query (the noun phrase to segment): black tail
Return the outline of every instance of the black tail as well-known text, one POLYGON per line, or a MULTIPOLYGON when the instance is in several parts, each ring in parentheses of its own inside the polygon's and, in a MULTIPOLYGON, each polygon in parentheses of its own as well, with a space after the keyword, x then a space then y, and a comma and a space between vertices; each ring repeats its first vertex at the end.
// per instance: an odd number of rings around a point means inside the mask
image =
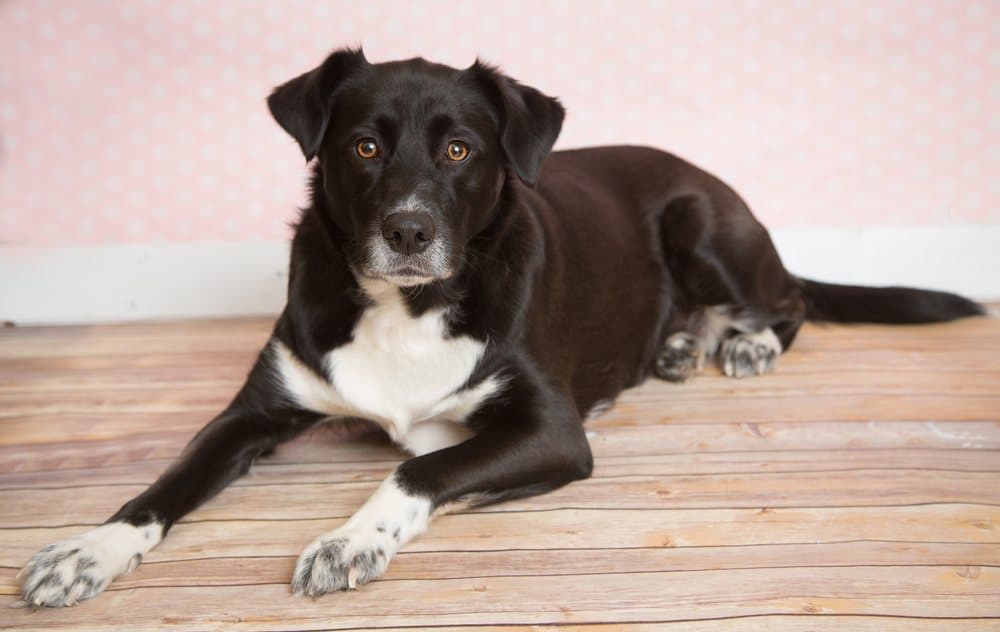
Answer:
POLYGON ((903 287, 867 287, 831 284, 801 279, 806 307, 806 319, 836 322, 859 322, 893 324, 917 324, 949 321, 959 318, 986 314, 983 306, 969 299, 952 293, 903 287))

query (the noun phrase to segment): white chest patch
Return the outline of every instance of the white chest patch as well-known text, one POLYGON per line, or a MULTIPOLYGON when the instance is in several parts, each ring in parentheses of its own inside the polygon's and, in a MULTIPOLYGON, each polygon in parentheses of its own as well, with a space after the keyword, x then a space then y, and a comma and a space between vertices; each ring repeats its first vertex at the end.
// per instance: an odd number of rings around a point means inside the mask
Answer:
POLYGON ((406 444, 406 438, 414 425, 433 420, 460 422, 500 388, 502 382, 495 374, 472 388, 459 391, 471 374, 485 349, 485 344, 467 336, 447 338, 443 311, 429 311, 415 318, 410 315, 398 288, 383 282, 366 282, 362 287, 374 302, 360 315, 350 342, 327 353, 322 362, 325 375, 319 375, 307 367, 279 340, 271 343, 281 384, 288 396, 304 408, 334 416, 355 416, 370 419, 382 425, 396 442, 406 444))

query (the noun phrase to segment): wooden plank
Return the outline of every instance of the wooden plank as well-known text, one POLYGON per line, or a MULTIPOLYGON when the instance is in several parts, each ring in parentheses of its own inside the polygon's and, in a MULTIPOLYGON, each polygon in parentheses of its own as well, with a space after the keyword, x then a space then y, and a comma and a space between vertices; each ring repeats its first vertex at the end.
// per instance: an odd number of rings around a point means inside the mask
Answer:
MULTIPOLYGON (((1000 472, 1000 450, 898 448, 894 449, 848 449, 824 451, 770 451, 686 452, 632 456, 600 455, 594 474, 595 478, 630 476, 667 476, 711 474, 830 472, 857 470, 871 470, 1000 472)), ((233 486, 381 481, 405 456, 396 450, 374 451, 361 444, 357 454, 349 454, 348 449, 318 455, 322 457, 374 457, 369 460, 329 460, 311 461, 288 454, 281 459, 263 458, 256 462, 248 475, 234 482, 233 486)), ((89 466, 43 470, 37 469, 0 472, 0 489, 64 487, 82 488, 106 485, 138 485, 151 483, 170 464, 171 458, 146 458, 137 461, 107 464, 96 462, 89 466)))
MULTIPOLYGON (((590 444, 598 459, 610 456, 630 456, 758 450, 771 451, 810 450, 817 454, 832 450, 922 448, 1000 450, 1000 422, 959 422, 938 420, 923 422, 891 421, 868 421, 864 423, 822 422, 765 422, 694 424, 676 422, 652 425, 602 426, 599 420, 589 426, 590 444)), ((181 417, 165 415, 153 417, 109 414, 66 419, 60 425, 40 417, 23 420, 20 435, 9 433, 8 445, 0 445, 0 472, 47 470, 62 467, 72 468, 96 464, 119 464, 154 458, 167 459, 175 457, 206 419, 198 415, 181 417)), ((276 462, 296 462, 402 458, 402 451, 368 442, 360 445, 347 441, 334 428, 323 427, 279 448, 271 459, 276 462)))
MULTIPOLYGON (((457 630, 467 630, 471 632, 537 632, 543 629, 557 629, 561 632, 652 632, 680 630, 686 632, 765 632, 790 630, 796 632, 830 630, 860 632, 996 632, 1000 626, 994 619, 902 616, 857 616, 826 613, 821 615, 751 615, 695 620, 655 621, 640 623, 586 624, 518 624, 492 625, 474 624, 445 626, 367 627, 362 629, 383 632, 412 632, 417 629, 432 632, 451 632, 457 630)), ((67 629, 63 626, 40 626, 31 619, 26 626, 12 625, 6 629, 38 631, 67 629)), ((85 630, 98 630, 117 629, 101 624, 85 623, 74 629, 85 630)), ((143 628, 150 630, 178 630, 169 623, 143 628)), ((282 627, 279 623, 264 630, 291 629, 282 627)), ((224 624, 217 628, 205 628, 223 630, 230 629, 224 624)), ((336 628, 314 628, 318 630, 333 630, 336 628)))
POLYGON ((654 446, 665 444, 670 446, 669 451, 721 451, 756 449, 813 451, 817 455, 831 449, 911 448, 915 447, 952 449, 959 448, 995 450, 1000 446, 1000 421, 973 422, 941 421, 912 422, 875 419, 863 423, 827 422, 758 422, 703 424, 668 423, 605 428, 598 423, 591 426, 591 445, 596 454, 635 455, 660 453, 654 446))
MULTIPOLYGON (((994 544, 972 543, 856 541, 831 543, 652 548, 467 551, 462 553, 460 564, 454 551, 402 551, 393 561, 384 579, 457 579, 465 577, 535 577, 598 574, 612 567, 635 573, 691 571, 758 568, 809 567, 813 568, 879 566, 938 566, 963 567, 1000 566, 1000 547, 994 544)), ((114 583, 117 590, 141 587, 253 585, 263 583, 289 583, 297 556, 249 557, 215 557, 206 551, 206 557, 176 560, 147 560, 139 570, 114 583)), ((0 585, 0 594, 16 595, 16 587, 8 582, 0 585)))
POLYGON ((17 327, 0 329, 0 357, 9 359, 46 357, 56 358, 97 354, 122 355, 145 355, 165 353, 181 353, 196 354, 206 351, 223 351, 237 349, 258 351, 268 338, 274 319, 220 319, 146 323, 57 327, 17 327))
MULTIPOLYGON (((765 632, 793 630, 799 632, 825 630, 848 630, 852 632, 937 632, 941 631, 964 632, 987 632, 1000 630, 1000 623, 993 624, 990 620, 974 619, 861 616, 848 616, 826 614, 822 616, 776 615, 754 615, 720 619, 603 624, 559 624, 558 632, 649 632, 681 630, 685 632, 765 632)), ((539 632, 540 626, 484 626, 477 625, 466 627, 420 627, 429 632, 444 632, 448 630, 463 629, 478 632, 539 632)), ((413 628, 379 628, 380 632, 412 632, 413 628)))
MULTIPOLYGON (((734 475, 622 476, 579 481, 545 495, 503 503, 489 511, 551 510, 577 506, 635 509, 850 507, 942 503, 969 503, 995 506, 1000 512, 1000 475, 996 472, 975 472, 900 470, 858 471, 842 472, 805 472, 792 475, 770 472, 734 475), (871 485, 876 477, 880 485, 871 485)), ((375 491, 378 481, 361 482, 276 484, 243 485, 228 489, 191 515, 191 520, 239 520, 259 514, 276 520, 341 518, 349 516, 375 491)), ((124 502, 144 490, 146 485, 120 485, 111 487, 0 489, 0 524, 13 527, 100 523, 124 502)))
POLYGON ((814 568, 792 568, 652 573, 605 573, 598 575, 547 576, 543 582, 525 582, 519 576, 444 580, 383 580, 346 595, 336 595, 314 600, 290 597, 287 585, 148 588, 109 591, 100 602, 86 603, 74 609, 62 609, 33 613, 22 609, 10 613, 9 621, 28 626, 33 620, 54 628, 99 629, 117 625, 134 627, 138 619, 181 630, 225 627, 231 630, 376 628, 380 626, 459 625, 479 622, 486 618, 515 624, 617 622, 726 617, 755 614, 871 614, 926 617, 1000 617, 1000 602, 992 598, 1000 591, 1000 570, 992 567, 969 571, 967 567, 905 567, 905 573, 887 573, 885 568, 829 568, 819 575, 814 568), (81 627, 80 616, 101 607, 100 622, 81 627), (578 586, 589 581, 599 583, 602 592, 581 593, 578 586), (184 606, 164 615, 161 604, 167 601, 184 606), (413 609, 403 613, 385 604, 414 604, 413 609))
MULTIPOLYGON (((938 372, 889 373, 883 370, 819 376, 813 375, 776 374, 753 380, 738 381, 721 378, 697 378, 682 386, 651 381, 619 401, 616 409, 601 420, 601 424, 665 423, 675 421, 710 423, 721 420, 756 421, 868 420, 872 418, 926 420, 940 419, 997 421, 1000 399, 995 385, 1000 382, 1000 370, 986 370, 962 375, 960 379, 944 380, 938 372)), ((172 414, 198 412, 207 418, 221 410, 238 389, 243 379, 234 379, 192 382, 172 381, 136 385, 108 384, 96 390, 54 386, 36 389, 9 387, 2 394, 5 403, 0 419, 10 431, 29 430, 13 425, 24 416, 84 415, 89 412, 111 410, 139 414, 172 414)))
MULTIPOLYGON (((859 540, 1000 544, 1000 509, 991 506, 956 504, 916 505, 912 506, 757 509, 563 509, 544 511, 479 511, 440 517, 425 535, 407 545, 407 551, 462 551, 530 549, 618 548, 821 543, 859 540)), ((241 520, 195 522, 195 516, 178 524, 163 543, 148 555, 146 560, 185 559, 205 556, 242 557, 296 555, 318 535, 341 524, 342 518, 275 520, 264 514, 241 520)), ((0 550, 0 566, 17 567, 44 545, 75 535, 97 521, 62 527, 11 527, 0 530, 4 545, 0 550)))

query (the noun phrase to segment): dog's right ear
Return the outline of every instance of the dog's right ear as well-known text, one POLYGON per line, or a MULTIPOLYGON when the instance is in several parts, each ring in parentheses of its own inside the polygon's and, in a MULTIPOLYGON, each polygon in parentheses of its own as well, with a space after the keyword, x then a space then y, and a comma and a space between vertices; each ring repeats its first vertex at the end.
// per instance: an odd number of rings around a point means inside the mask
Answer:
POLYGON ((344 79, 368 64, 361 48, 338 50, 331 54, 320 66, 277 87, 267 99, 268 106, 272 115, 279 125, 297 141, 307 161, 316 156, 330 120, 333 98, 337 88, 344 79))

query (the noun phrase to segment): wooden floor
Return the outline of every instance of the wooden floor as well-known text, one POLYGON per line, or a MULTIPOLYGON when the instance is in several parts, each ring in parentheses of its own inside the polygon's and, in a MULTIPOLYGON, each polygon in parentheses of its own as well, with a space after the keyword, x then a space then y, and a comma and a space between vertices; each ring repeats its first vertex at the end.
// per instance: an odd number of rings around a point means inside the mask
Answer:
MULTIPOLYGON (((441 518, 397 557, 382 581, 314 601, 289 595, 288 581, 298 552, 316 536, 350 515, 403 456, 373 439, 351 444, 326 428, 256 464, 250 475, 180 523, 137 571, 119 580, 99 599, 63 610, 0 609, 0 628, 243 630, 504 626, 503 631, 550 622, 590 630, 769 630, 835 628, 839 630, 998 630, 1000 618, 1000 321, 978 320, 924 328, 806 327, 773 376, 734 382, 713 372, 679 387, 655 381, 627 394, 612 411, 589 425, 596 466, 593 478, 548 495, 441 518)), ((0 607, 15 600, 15 571, 41 546, 98 524, 158 475, 185 443, 234 393, 270 327, 263 319, 105 327, 4 329, 0 339, 0 607)))

